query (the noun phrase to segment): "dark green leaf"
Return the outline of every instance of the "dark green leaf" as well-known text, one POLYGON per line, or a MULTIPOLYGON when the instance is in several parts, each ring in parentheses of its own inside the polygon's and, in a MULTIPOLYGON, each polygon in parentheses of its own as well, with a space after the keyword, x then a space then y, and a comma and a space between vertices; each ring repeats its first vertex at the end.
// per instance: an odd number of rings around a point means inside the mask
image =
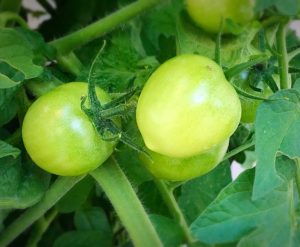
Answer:
POLYGON ((186 220, 190 223, 194 221, 211 202, 215 199, 218 194, 225 186, 231 182, 231 178, 230 165, 228 161, 226 161, 221 164, 217 166, 214 170, 205 175, 187 182, 183 184, 181 190, 181 194, 178 199, 178 202, 185 216, 186 220))
POLYGON ((22 163, 20 158, 15 159, 11 157, 6 157, 1 159, 0 160, 0 208, 4 209, 7 208, 25 208, 31 206, 39 201, 48 187, 49 183, 50 175, 46 173, 40 169, 35 165, 29 161, 22 163))
POLYGON ((87 176, 73 187, 56 205, 57 209, 61 212, 63 213, 67 213, 72 212, 80 208, 82 204, 84 204, 88 197, 90 192, 92 189, 94 185, 94 181, 88 176, 87 176))
POLYGON ((2 157, 12 156, 13 158, 17 158, 19 155, 21 151, 17 148, 16 148, 1 140, 0 141, 0 161, 2 157))
POLYGON ((17 87, 12 87, 14 88, 0 89, 0 126, 2 126, 7 123, 16 115, 17 111, 17 103, 14 97, 17 91, 17 87))
POLYGON ((163 216, 157 215, 150 215, 150 219, 152 222, 155 228, 165 247, 169 247, 180 246, 184 241, 184 237, 181 229, 177 223, 173 220, 169 218, 163 216))

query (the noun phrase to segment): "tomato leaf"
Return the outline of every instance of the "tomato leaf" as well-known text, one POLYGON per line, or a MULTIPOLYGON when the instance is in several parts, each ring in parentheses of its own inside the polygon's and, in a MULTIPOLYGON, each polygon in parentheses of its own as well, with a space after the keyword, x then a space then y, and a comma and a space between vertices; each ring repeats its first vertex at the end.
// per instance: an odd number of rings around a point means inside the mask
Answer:
POLYGON ((64 213, 69 213, 74 211, 78 209, 84 204, 88 197, 92 189, 94 184, 93 180, 89 177, 87 176, 82 180, 75 185, 56 205, 57 208, 59 212, 64 213))
POLYGON ((300 157, 300 147, 299 143, 300 137, 300 92, 293 89, 288 90, 281 90, 270 97, 271 101, 264 101, 260 106, 258 110, 255 126, 256 132, 256 144, 257 164, 255 180, 254 186, 253 197, 255 199, 262 197, 282 184, 282 180, 275 169, 275 161, 277 153, 281 152, 292 158, 300 157))
POLYGON ((0 126, 2 126, 7 123, 16 115, 17 111, 17 103, 14 97, 17 91, 18 87, 13 87, 5 89, 0 89, 0 126))
POLYGON ((0 141, 0 159, 4 157, 11 156, 15 158, 17 158, 20 154, 21 151, 17 148, 16 148, 1 140, 0 141))
MULTIPOLYGON (((7 63, 10 66, 24 75, 23 79, 28 79, 33 78, 38 76, 43 72, 43 68, 37 65, 35 65, 33 61, 35 56, 31 46, 28 42, 19 32, 14 29, 2 28, 0 31, 0 61, 7 63)), ((22 81, 22 79, 17 80, 14 85, 13 80, 9 81, 7 76, 2 74, 1 78, 6 78, 3 84, 0 81, 0 88, 5 88, 14 86, 22 81)))
POLYGON ((55 240, 53 247, 65 247, 69 246, 80 247, 92 247, 103 246, 112 247, 112 230, 110 226, 107 218, 104 212, 101 208, 94 207, 87 209, 82 209, 76 212, 74 219, 74 223, 77 229, 78 230, 70 231, 64 233, 55 240))
POLYGON ((218 194, 225 186, 231 182, 230 163, 226 161, 217 166, 217 167, 210 172, 198 178, 188 181, 182 185, 181 190, 181 194, 178 199, 178 202, 184 214, 187 221, 191 223, 196 219, 215 198, 218 194))
POLYGON ((20 157, 15 159, 12 157, 6 157, 0 159, 0 206, 1 209, 9 208, 20 209, 29 207, 36 203, 41 199, 45 192, 48 187, 50 179, 50 175, 40 169, 35 165, 29 161, 22 163, 20 157))
POLYGON ((218 196, 208 207, 195 221, 191 226, 191 230, 196 238, 208 244, 215 244, 239 241, 238 247, 254 246, 267 247, 278 247, 287 246, 294 247, 299 246, 299 228, 295 222, 295 213, 292 200, 290 200, 293 196, 292 183, 289 183, 293 177, 291 175, 294 171, 294 162, 281 155, 277 161, 277 168, 282 171, 282 176, 285 182, 280 186, 264 197, 255 201, 252 200, 252 193, 254 178, 254 169, 248 170, 242 174, 233 182, 222 190, 218 196))

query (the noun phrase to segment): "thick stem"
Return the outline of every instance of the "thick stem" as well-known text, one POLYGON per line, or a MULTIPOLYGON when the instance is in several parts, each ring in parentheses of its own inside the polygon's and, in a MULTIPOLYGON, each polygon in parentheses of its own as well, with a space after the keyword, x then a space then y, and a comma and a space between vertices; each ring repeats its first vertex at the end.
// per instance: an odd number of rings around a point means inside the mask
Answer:
POLYGON ((280 79, 280 83, 281 89, 286 89, 291 87, 290 76, 289 78, 288 67, 288 58, 286 44, 286 35, 287 21, 283 21, 281 22, 280 22, 276 36, 277 46, 277 52, 279 53, 278 60, 280 79))
POLYGON ((168 188, 164 181, 154 178, 154 181, 164 201, 170 212, 173 216, 175 220, 180 226, 184 234, 187 243, 189 244, 193 243, 193 238, 190 233, 189 228, 180 208, 179 207, 177 202, 174 196, 173 191, 172 189, 168 188))
POLYGON ((43 95, 57 87, 63 84, 64 83, 55 77, 52 77, 52 80, 50 81, 44 81, 37 79, 32 79, 25 82, 25 86, 26 88, 30 93, 31 94, 36 97, 39 97, 43 95))
POLYGON ((150 220, 136 194, 127 178, 114 159, 109 159, 108 161, 95 170, 90 173, 102 188, 110 200, 123 224, 127 230, 133 242, 134 246, 139 247, 161 247, 163 246, 150 220))
POLYGON ((81 176, 79 177, 58 177, 57 179, 51 187, 46 193, 42 200, 37 204, 27 210, 22 214, 3 231, 0 236, 0 246, 6 246, 10 243, 30 226, 42 216, 61 198, 77 183, 85 176, 81 176))
POLYGON ((144 11, 148 9, 161 2, 163 2, 159 0, 139 0, 135 2, 96 22, 92 24, 75 32, 50 42, 50 44, 56 48, 60 54, 64 54, 68 53, 78 47, 85 44, 94 39, 99 37, 123 23, 127 21, 144 11))
POLYGON ((70 53, 62 55, 59 55, 57 58, 58 65, 64 70, 76 76, 78 76, 79 75, 81 71, 83 66, 81 62, 76 55, 72 52, 70 52, 70 53))
POLYGON ((1 27, 5 27, 8 23, 15 22, 19 24, 22 27, 26 29, 28 28, 28 26, 25 20, 21 18, 18 14, 11 12, 2 12, 1 15, 1 24, 0 22, 1 27))

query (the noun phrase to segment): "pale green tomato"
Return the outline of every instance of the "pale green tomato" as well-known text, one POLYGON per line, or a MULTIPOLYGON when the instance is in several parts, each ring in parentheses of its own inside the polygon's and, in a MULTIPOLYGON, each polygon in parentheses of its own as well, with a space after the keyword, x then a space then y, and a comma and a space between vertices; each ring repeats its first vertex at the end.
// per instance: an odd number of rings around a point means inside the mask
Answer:
POLYGON ((186 8, 188 13, 195 23, 205 30, 209 32, 217 33, 220 28, 221 21, 226 19, 230 19, 239 24, 244 25, 248 23, 252 20, 254 16, 254 12, 253 10, 255 2, 254 0, 214 0, 210 1, 206 0, 186 0, 186 8))
POLYGON ((151 156, 152 160, 142 154, 140 155, 140 159, 149 171, 157 178, 172 181, 183 181, 191 179, 197 177, 201 176, 207 173, 217 166, 223 158, 226 152, 228 147, 229 139, 221 144, 216 146, 205 152, 188 158, 174 158, 162 155, 152 151, 148 151, 151 156))
POLYGON ((167 156, 181 158, 193 156, 208 150, 228 139, 233 133, 239 124, 241 113, 241 107, 239 98, 233 87, 226 79, 220 66, 210 59, 199 55, 186 54, 170 59, 159 67, 151 76, 146 83, 142 91, 137 104, 136 117, 138 126, 147 147, 153 151, 167 156))
MULTIPOLYGON (((24 145, 28 153, 34 162, 43 169, 51 173, 64 176, 74 176, 82 174, 94 169, 103 163, 112 154, 115 143, 103 141, 91 122, 81 108, 80 104, 82 95, 87 95, 87 83, 77 82, 71 82, 58 87, 37 99, 31 106, 26 114, 23 124, 22 131, 24 145)), ((97 88, 97 95, 102 102, 106 103, 110 101, 109 95, 99 88, 97 88)))

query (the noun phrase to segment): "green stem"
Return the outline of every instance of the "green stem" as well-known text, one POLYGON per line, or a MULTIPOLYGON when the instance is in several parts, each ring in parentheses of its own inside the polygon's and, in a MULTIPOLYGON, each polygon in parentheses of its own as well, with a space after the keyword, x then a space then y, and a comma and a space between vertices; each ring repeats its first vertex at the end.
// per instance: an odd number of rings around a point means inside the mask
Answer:
POLYGON ((87 43, 92 40, 101 36, 134 17, 144 11, 148 9, 161 2, 163 2, 159 0, 139 0, 135 2, 98 21, 88 26, 68 35, 50 42, 50 44, 56 48, 60 54, 64 54, 68 53, 76 48, 81 46, 87 43))
POLYGON ((300 47, 288 53, 288 61, 290 62, 293 58, 299 54, 300 54, 300 47))
POLYGON ((26 21, 17 14, 12 12, 2 12, 0 15, 0 23, 1 27, 5 27, 7 24, 8 23, 15 22, 19 24, 22 27, 26 29, 28 29, 28 25, 27 25, 26 21))
POLYGON ((162 180, 161 180, 154 178, 154 181, 160 193, 170 212, 173 216, 176 222, 178 223, 182 230, 184 234, 186 241, 189 245, 193 243, 193 238, 190 233, 189 228, 180 208, 179 207, 173 193, 173 190, 167 187, 166 183, 162 180))
POLYGON ((63 82, 53 76, 51 79, 51 81, 43 81, 39 79, 32 79, 25 82, 26 89, 34 96, 37 97, 39 97, 59 86, 63 84, 63 82))
POLYGON ((298 195, 300 199, 300 159, 298 158, 297 157, 295 161, 296 163, 296 175, 295 177, 298 194, 298 195))
POLYGON ((61 198, 77 183, 85 176, 81 176, 79 177, 58 177, 57 179, 47 192, 40 202, 27 210, 22 214, 3 231, 0 236, 0 246, 3 247, 9 244, 17 237, 36 221, 42 216, 61 198))
POLYGON ((18 13, 20 9, 22 0, 1 0, 0 3, 0 12, 2 12, 6 11, 18 13))
POLYGON ((222 36, 224 24, 223 18, 222 17, 220 24, 219 32, 218 32, 216 40, 215 56, 215 60, 217 64, 221 66, 221 48, 222 36))
POLYGON ((70 52, 70 53, 62 55, 59 55, 57 58, 58 65, 64 70, 76 76, 78 76, 79 75, 81 71, 83 66, 81 62, 76 55, 72 52, 70 52))
POLYGON ((255 145, 255 141, 254 139, 250 141, 232 150, 225 155, 222 161, 224 161, 228 159, 245 150, 249 148, 254 146, 255 145))
POLYGON ((277 52, 279 53, 278 60, 280 79, 280 83, 281 89, 286 89, 291 87, 291 84, 288 71, 288 58, 286 44, 286 35, 287 21, 281 21, 279 25, 278 30, 276 35, 277 47, 277 52))
POLYGON ((58 212, 56 209, 52 209, 47 216, 43 217, 42 217, 37 221, 33 230, 27 242, 26 247, 37 247, 39 242, 42 238, 43 235, 46 231, 52 222, 55 218, 57 216, 58 212))
POLYGON ((127 178, 115 160, 111 158, 105 163, 95 170, 90 173, 102 188, 110 200, 123 224, 127 230, 133 242, 134 246, 139 247, 161 247, 163 246, 150 220, 141 203, 127 178))

